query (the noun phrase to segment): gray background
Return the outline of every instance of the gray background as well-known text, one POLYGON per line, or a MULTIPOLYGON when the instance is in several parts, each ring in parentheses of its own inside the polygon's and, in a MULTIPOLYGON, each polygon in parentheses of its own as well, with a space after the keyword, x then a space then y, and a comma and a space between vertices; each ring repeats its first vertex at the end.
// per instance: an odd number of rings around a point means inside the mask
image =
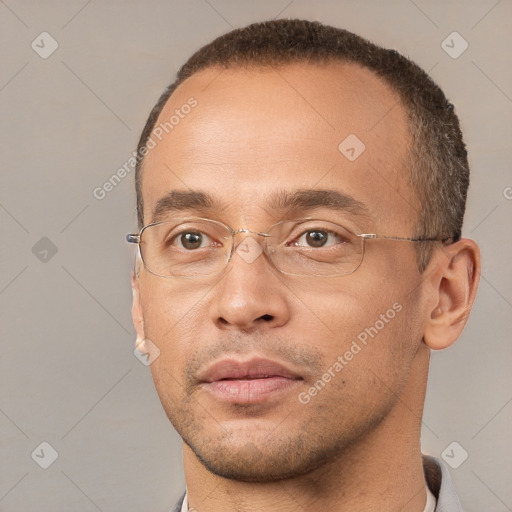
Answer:
POLYGON ((131 295, 129 275, 135 249, 124 242, 125 233, 136 229, 133 171, 101 201, 92 195, 131 155, 150 108, 186 58, 199 47, 232 28, 275 17, 305 17, 343 27, 405 53, 429 71, 457 107, 468 144, 473 173, 464 233, 480 243, 484 263, 478 301, 461 339, 450 349, 433 354, 422 436, 423 451, 438 456, 454 441, 460 444, 450 454, 459 461, 467 450, 469 457, 451 473, 466 511, 500 512, 512 509, 510 428, 512 417, 510 318, 512 314, 512 251, 510 232, 512 186, 510 134, 512 111, 512 68, 510 64, 512 5, 511 0, 451 1, 400 0, 390 1, 179 1, 46 1, 6 0, 0 3, 0 40, 3 58, 0 70, 1 148, 2 185, 0 191, 1 247, 0 302, 2 338, 0 376, 0 510, 7 512, 53 511, 167 511, 183 490, 180 443, 162 410, 148 370, 133 355, 135 336, 130 317, 131 295), (456 59, 447 54, 440 44, 455 30, 470 44, 467 50, 456 59), (35 463, 51 456, 38 446, 45 440, 58 452, 58 459, 46 470, 35 463), (51 41, 40 32, 48 31, 60 46, 45 60, 30 47, 33 40, 42 52, 51 49, 51 41))

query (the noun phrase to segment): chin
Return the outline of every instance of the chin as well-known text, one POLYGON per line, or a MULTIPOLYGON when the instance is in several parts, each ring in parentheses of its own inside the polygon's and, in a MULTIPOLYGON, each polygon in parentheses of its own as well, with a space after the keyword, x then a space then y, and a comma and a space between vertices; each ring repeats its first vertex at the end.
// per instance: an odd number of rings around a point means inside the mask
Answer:
POLYGON ((197 454, 197 458, 205 467, 209 471, 217 476, 232 480, 243 482, 264 482, 279 481, 297 477, 314 470, 310 464, 306 464, 302 467, 294 467, 289 462, 285 462, 281 457, 279 461, 274 460, 254 461, 252 457, 233 457, 229 459, 219 460, 216 458, 206 458, 197 454))
POLYGON ((217 442, 204 441, 200 443, 190 443, 185 441, 200 462, 207 470, 216 475, 227 479, 244 482, 267 482, 290 479, 309 473, 331 461, 335 458, 339 451, 336 447, 313 447, 306 442, 302 436, 275 439, 271 442, 261 443, 257 441, 247 441, 243 444, 229 443, 226 436, 221 443, 217 442))

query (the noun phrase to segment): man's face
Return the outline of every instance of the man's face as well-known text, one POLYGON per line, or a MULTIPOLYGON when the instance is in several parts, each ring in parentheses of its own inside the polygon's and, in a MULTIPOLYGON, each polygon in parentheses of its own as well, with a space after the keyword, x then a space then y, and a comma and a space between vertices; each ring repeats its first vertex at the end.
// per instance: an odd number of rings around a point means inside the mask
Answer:
MULTIPOLYGON (((139 282, 140 309, 144 320, 144 336, 158 346, 161 355, 150 366, 157 390, 169 419, 194 455, 212 472, 233 479, 261 481, 303 474, 329 461, 374 430, 391 411, 412 376, 411 367, 422 343, 424 301, 413 243, 368 240, 362 265, 354 273, 340 277, 300 277, 279 273, 264 253, 249 263, 236 250, 225 271, 219 275, 192 279, 156 277, 142 267, 139 282), (219 372, 210 372, 213 364, 227 362, 219 372)), ((221 208, 184 209, 182 216, 208 217, 232 227, 262 232, 280 220, 310 217, 342 224, 355 232, 406 237, 413 236, 418 204, 408 182, 407 162, 410 143, 406 112, 393 92, 369 71, 350 64, 309 65, 303 63, 270 70, 203 70, 185 81, 170 98, 156 125, 167 120, 193 96, 198 103, 145 158, 142 185, 145 224, 150 223, 156 202, 171 191, 207 193, 221 208), (339 209, 328 203, 301 210, 276 211, 269 200, 278 191, 291 196, 299 190, 335 191, 362 203, 363 210, 339 209), (352 133, 365 145, 364 152, 355 138, 338 147, 352 133)), ((248 234, 237 234, 235 244, 241 243, 248 234)), ((263 245, 263 237, 252 237, 263 245)))

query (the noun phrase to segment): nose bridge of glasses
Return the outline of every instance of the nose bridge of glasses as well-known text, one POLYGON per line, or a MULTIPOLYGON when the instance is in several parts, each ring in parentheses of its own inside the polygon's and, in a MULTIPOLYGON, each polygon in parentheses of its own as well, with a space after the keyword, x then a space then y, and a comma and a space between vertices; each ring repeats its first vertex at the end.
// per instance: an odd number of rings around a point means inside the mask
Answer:
MULTIPOLYGON (((233 250, 237 248, 245 239, 250 237, 250 235, 255 235, 260 236, 266 238, 272 236, 267 233, 254 231, 244 228, 239 228, 239 229, 232 231, 233 249, 233 250), (235 241, 235 235, 240 234, 243 233, 247 235, 247 236, 242 237, 242 238, 237 244, 235 241)), ((263 248, 264 246, 266 244, 263 244, 263 248)))
POLYGON ((257 235, 265 237, 267 237, 271 236, 270 234, 262 232, 258 232, 246 229, 247 228, 240 228, 231 232, 233 236, 240 233, 245 233, 257 235))

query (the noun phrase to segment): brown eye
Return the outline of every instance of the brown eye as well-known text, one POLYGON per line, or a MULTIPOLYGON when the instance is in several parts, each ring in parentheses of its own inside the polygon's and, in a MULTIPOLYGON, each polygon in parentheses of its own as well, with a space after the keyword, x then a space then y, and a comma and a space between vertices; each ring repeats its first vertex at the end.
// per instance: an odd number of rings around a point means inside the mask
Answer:
POLYGON ((306 235, 306 240, 309 245, 313 247, 320 247, 324 246, 327 241, 328 237, 328 233, 321 231, 308 231, 306 235))
POLYGON ((180 243, 184 249, 193 250, 201 247, 203 242, 204 238, 202 234, 197 232, 185 232, 180 235, 179 238, 180 243))
POLYGON ((340 244, 346 241, 344 237, 330 230, 315 229, 311 229, 306 231, 296 239, 296 241, 293 245, 300 247, 318 248, 327 247, 340 244))

